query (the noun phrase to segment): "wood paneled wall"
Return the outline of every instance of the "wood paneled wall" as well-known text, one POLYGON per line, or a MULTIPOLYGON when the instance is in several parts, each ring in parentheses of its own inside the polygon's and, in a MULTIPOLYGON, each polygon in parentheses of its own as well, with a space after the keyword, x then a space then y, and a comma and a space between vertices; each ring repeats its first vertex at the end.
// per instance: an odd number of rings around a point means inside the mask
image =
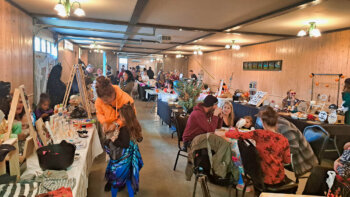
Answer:
MULTIPOLYGON (((232 91, 239 89, 248 90, 249 81, 257 81, 257 89, 270 93, 270 99, 274 100, 279 103, 286 94, 287 89, 293 89, 297 91, 297 97, 301 99, 310 100, 311 96, 311 78, 308 76, 312 73, 329 73, 336 74, 341 73, 350 78, 350 30, 332 33, 325 34, 318 38, 312 38, 306 37, 275 42, 245 47, 238 51, 226 50, 205 54, 202 56, 190 56, 188 69, 192 69, 197 73, 204 68, 208 72, 216 78, 212 79, 205 71, 204 78, 204 82, 209 84, 212 87, 217 87, 220 79, 224 79, 227 83, 233 72, 232 91), (263 61, 265 60, 283 60, 282 71, 278 72, 274 71, 243 71, 243 61, 263 61)), ((316 93, 331 95, 331 102, 336 103, 337 86, 336 77, 317 77, 315 81, 320 83, 315 89, 316 93)), ((345 80, 341 80, 341 91, 345 80)))
POLYGON ((185 77, 188 73, 188 64, 189 60, 188 57, 180 58, 176 58, 175 55, 166 55, 168 56, 164 58, 164 71, 167 72, 172 72, 176 70, 179 73, 183 73, 185 77))
MULTIPOLYGON (((27 93, 29 95, 33 94, 33 49, 32 45, 33 41, 33 32, 32 34, 33 27, 32 18, 24 13, 18 9, 14 7, 4 0, 0 0, 0 71, 0 80, 5 81, 11 82, 12 90, 22 84, 25 85, 27 93)), ((33 97, 28 97, 31 99, 33 97)))
POLYGON ((68 82, 70 73, 73 66, 73 65, 78 64, 79 55, 78 48, 80 48, 76 45, 74 45, 74 49, 75 50, 71 51, 67 49, 64 49, 64 43, 62 40, 59 44, 58 49, 58 61, 61 62, 62 67, 63 67, 61 79, 64 83, 66 83, 68 82))
POLYGON ((90 52, 86 49, 81 49, 82 53, 81 54, 81 58, 80 58, 87 66, 88 62, 88 52, 90 52))

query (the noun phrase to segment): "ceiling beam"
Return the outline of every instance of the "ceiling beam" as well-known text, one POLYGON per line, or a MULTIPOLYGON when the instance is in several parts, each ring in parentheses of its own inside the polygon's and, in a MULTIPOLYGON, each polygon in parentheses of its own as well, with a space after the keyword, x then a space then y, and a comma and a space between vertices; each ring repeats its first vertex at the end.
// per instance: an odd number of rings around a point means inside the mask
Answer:
MULTIPOLYGON (((65 37, 69 37, 69 38, 74 40, 74 38, 86 38, 86 40, 97 39, 102 39, 99 41, 103 42, 103 40, 108 40, 121 41, 126 40, 124 41, 137 42, 143 43, 143 42, 147 43, 151 43, 159 45, 165 44, 170 45, 187 45, 191 46, 192 45, 196 45, 212 47, 225 47, 225 45, 206 44, 191 43, 179 42, 165 42, 159 43, 158 41, 152 40, 146 40, 132 39, 114 38, 110 37, 92 36, 75 35, 69 34, 59 34, 65 37)), ((194 40, 194 41, 199 39, 198 38, 194 40)), ((126 44, 128 44, 127 42, 126 44)))
POLYGON ((258 22, 272 18, 283 15, 289 13, 298 9, 305 8, 305 7, 314 5, 318 4, 323 0, 303 0, 303 1, 275 10, 261 15, 244 21, 221 29, 221 31, 231 32, 232 31, 247 25, 253 24, 258 22))
MULTIPOLYGON (((43 17, 56 18, 60 20, 67 20, 85 22, 102 23, 107 24, 122 25, 126 25, 138 27, 143 27, 159 29, 174 30, 181 31, 179 30, 186 31, 198 32, 213 33, 228 33, 218 29, 197 28, 197 27, 176 26, 166 25, 154 24, 142 23, 138 23, 133 25, 128 23, 129 22, 112 20, 103 19, 85 18, 87 17, 79 18, 81 17, 70 16, 65 18, 61 18, 56 15, 41 14, 33 13, 32 15, 39 18, 39 17, 43 17)), ((264 33, 255 32, 233 31, 229 33, 233 33, 237 33, 249 35, 256 35, 269 36, 286 37, 290 37, 295 35, 282 34, 264 33)))
MULTIPOLYGON (((208 33, 210 34, 206 34, 202 36, 196 38, 188 41, 182 44, 179 44, 175 46, 165 49, 158 51, 159 53, 165 51, 175 48, 178 46, 183 45, 185 45, 193 42, 204 38, 215 34, 216 33, 208 33)), ((194 42, 194 45, 201 45, 199 44, 195 44, 194 42)))
POLYGON ((104 29, 88 28, 79 27, 69 26, 60 26, 56 25, 40 24, 34 24, 37 26, 41 28, 55 28, 66 29, 70 29, 86 31, 92 31, 96 32, 111 33, 119 34, 130 35, 136 35, 151 36, 155 36, 155 34, 143 33, 137 33, 129 31, 124 31, 108 30, 104 29))
MULTIPOLYGON (((140 17, 142 13, 148 2, 148 0, 137 0, 137 2, 133 11, 131 18, 129 22, 130 26, 129 24, 126 30, 126 33, 130 33, 134 31, 133 30, 136 24, 137 24, 140 17)), ((120 49, 121 51, 125 44, 125 41, 124 40, 120 47, 120 49)), ((126 34, 124 35, 124 39, 128 39, 130 35, 126 34)), ((154 33, 156 32, 154 31, 153 31, 154 33)))
MULTIPOLYGON (((158 51, 159 49, 160 48, 155 48, 141 47, 125 46, 123 48, 137 49, 146 50, 153 50, 158 51)), ((120 47, 120 45, 116 46, 117 45, 103 45, 103 47, 116 47, 116 48, 120 47)), ((81 43, 77 43, 80 45, 85 46, 90 46, 90 44, 81 43)))

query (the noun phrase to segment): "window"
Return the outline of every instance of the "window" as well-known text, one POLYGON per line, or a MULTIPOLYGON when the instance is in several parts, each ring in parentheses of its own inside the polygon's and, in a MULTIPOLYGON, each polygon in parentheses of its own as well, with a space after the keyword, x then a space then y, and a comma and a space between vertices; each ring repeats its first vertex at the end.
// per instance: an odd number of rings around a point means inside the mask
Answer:
POLYGON ((35 50, 34 48, 35 52, 40 52, 41 46, 41 42, 39 37, 35 37, 34 42, 34 46, 35 50))
POLYGON ((41 39, 41 52, 46 53, 46 40, 41 39))
POLYGON ((47 41, 47 43, 46 47, 47 51, 45 51, 49 54, 51 54, 51 42, 47 41))
POLYGON ((53 43, 51 43, 51 55, 53 55, 56 59, 57 57, 57 46, 53 43))

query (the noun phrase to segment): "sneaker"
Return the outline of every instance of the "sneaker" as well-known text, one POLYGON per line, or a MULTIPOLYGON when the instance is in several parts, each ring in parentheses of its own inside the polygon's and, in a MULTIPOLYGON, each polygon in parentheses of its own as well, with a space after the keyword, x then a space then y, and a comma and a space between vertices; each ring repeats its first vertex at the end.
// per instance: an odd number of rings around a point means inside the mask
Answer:
POLYGON ((105 193, 106 192, 110 192, 111 191, 111 187, 112 187, 111 183, 107 182, 104 188, 105 193))

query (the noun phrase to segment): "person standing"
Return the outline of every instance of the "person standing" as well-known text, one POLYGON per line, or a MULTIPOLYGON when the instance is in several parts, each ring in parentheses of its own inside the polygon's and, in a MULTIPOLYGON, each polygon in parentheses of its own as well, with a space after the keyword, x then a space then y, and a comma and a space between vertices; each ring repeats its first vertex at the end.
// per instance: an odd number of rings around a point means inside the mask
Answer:
POLYGON ((49 95, 51 103, 50 108, 54 108, 55 105, 60 104, 62 103, 64 98, 66 89, 66 85, 61 81, 62 67, 60 63, 59 63, 53 67, 51 71, 48 79, 47 88, 47 94, 49 95))
POLYGON ((148 71, 147 69, 147 74, 149 78, 150 79, 154 79, 154 73, 151 67, 149 67, 148 71))
POLYGON ((190 70, 189 72, 191 80, 192 79, 197 80, 197 78, 196 74, 194 74, 193 70, 190 70))
POLYGON ((109 79, 103 76, 96 78, 96 88, 97 98, 95 103, 97 119, 102 125, 104 134, 116 129, 116 124, 122 127, 123 123, 120 119, 118 110, 124 105, 129 103, 133 105, 134 101, 127 93, 120 89, 120 86, 112 85, 109 79))
POLYGON ((122 90, 130 95, 131 95, 131 92, 134 86, 134 78, 132 73, 128 70, 124 72, 123 77, 121 80, 122 80, 120 84, 120 86, 122 90))
POLYGON ((342 106, 346 109, 348 110, 345 113, 345 124, 350 124, 350 110, 349 112, 350 108, 350 78, 347 78, 344 83, 344 88, 342 94, 343 104, 342 106))

